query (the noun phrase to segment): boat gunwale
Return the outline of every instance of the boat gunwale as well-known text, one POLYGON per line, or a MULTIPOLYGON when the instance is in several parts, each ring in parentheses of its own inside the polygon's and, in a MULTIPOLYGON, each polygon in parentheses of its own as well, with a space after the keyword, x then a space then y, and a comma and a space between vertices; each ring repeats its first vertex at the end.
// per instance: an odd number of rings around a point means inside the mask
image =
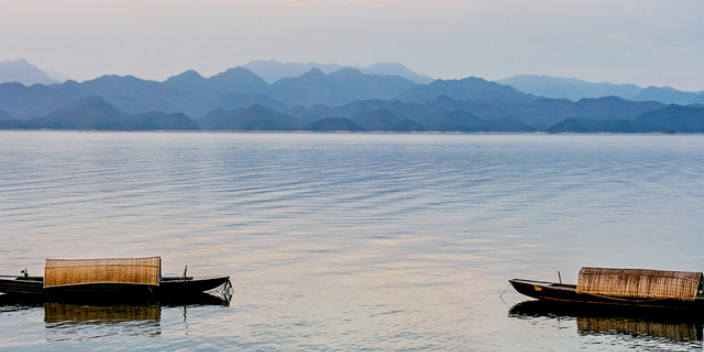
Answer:
POLYGON ((593 305, 631 307, 650 309, 691 309, 704 310, 704 295, 698 295, 694 301, 684 301, 669 299, 643 300, 625 299, 621 297, 614 297, 576 292, 576 285, 558 283, 554 282, 520 279, 512 279, 508 280, 519 293, 538 300, 548 302, 556 302, 583 305, 593 305), (537 286, 541 290, 534 290, 537 286))
POLYGON ((0 294, 16 295, 23 296, 28 295, 35 296, 50 295, 69 295, 73 294, 82 295, 113 295, 118 294, 160 296, 184 296, 216 290, 221 286, 230 282, 230 275, 198 278, 188 277, 184 279, 180 277, 164 277, 168 280, 160 280, 160 285, 156 286, 141 284, 111 283, 94 283, 78 284, 49 288, 44 288, 43 281, 34 276, 30 279, 20 276, 10 279, 0 277, 0 294))

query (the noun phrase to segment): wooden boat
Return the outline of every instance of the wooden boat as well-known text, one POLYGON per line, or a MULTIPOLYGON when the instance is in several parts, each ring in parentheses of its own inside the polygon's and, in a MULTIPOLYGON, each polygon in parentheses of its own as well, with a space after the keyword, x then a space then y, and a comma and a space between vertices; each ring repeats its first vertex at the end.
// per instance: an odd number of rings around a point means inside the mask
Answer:
POLYGON ((662 271, 658 270, 626 269, 581 268, 577 285, 540 281, 517 279, 508 280, 518 292, 540 300, 584 304, 592 304, 643 308, 690 309, 704 310, 704 296, 702 292, 702 272, 662 271))
POLYGON ((161 277, 161 257, 150 258, 90 259, 69 260, 63 259, 46 259, 44 276, 28 276, 25 270, 21 276, 0 276, 0 293, 12 295, 68 297, 150 297, 154 298, 185 297, 220 288, 231 291, 231 285, 229 276, 202 278, 187 277, 185 271, 182 277, 161 277))

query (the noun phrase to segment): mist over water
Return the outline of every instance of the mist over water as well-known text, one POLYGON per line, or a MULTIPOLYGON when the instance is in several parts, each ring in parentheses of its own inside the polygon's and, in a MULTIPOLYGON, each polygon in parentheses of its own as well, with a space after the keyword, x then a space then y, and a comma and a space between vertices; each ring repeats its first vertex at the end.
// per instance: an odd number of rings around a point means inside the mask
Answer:
POLYGON ((701 236, 704 193, 704 135, 485 135, 443 134, 303 134, 0 132, 0 274, 17 274, 26 267, 32 275, 42 275, 44 258, 73 258, 162 256, 164 275, 179 275, 186 264, 192 276, 231 275, 235 293, 229 305, 161 306, 156 317, 108 324, 98 319, 85 326, 47 322, 48 307, 0 306, 0 347, 47 350, 77 347, 108 350, 140 348, 158 350, 222 348, 261 351, 419 351, 576 350, 620 351, 624 349, 701 350, 701 340, 681 342, 655 337, 579 333, 576 319, 509 317, 510 307, 528 299, 510 289, 500 298, 511 277, 556 281, 558 269, 564 282, 574 282, 581 266, 624 267, 703 271, 704 254, 701 236))

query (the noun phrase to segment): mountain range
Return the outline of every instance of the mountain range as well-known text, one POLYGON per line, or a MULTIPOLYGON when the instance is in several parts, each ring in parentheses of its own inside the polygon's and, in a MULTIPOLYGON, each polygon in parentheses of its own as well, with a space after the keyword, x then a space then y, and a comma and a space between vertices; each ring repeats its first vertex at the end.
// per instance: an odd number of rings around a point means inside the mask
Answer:
MULTIPOLYGON (((223 130, 393 131, 398 132, 437 131, 470 132, 667 132, 700 133, 704 105, 691 103, 676 105, 649 99, 637 100, 637 96, 660 95, 657 90, 629 85, 594 84, 582 81, 538 77, 543 89, 525 93, 532 77, 522 77, 511 85, 488 81, 478 77, 420 83, 398 75, 366 73, 354 68, 326 66, 311 68, 298 76, 281 78, 271 84, 246 67, 235 67, 207 78, 192 70, 173 76, 162 82, 145 80, 132 76, 108 75, 84 82, 68 81, 61 83, 27 85, 15 82, 0 84, 0 128, 13 129, 22 128, 136 130, 154 129, 223 130), (566 94, 579 88, 581 93, 574 96, 590 95, 589 98, 570 99, 545 96, 561 91, 566 94)), ((286 68, 299 66, 259 61, 260 67, 286 68)), ((406 69, 392 64, 382 64, 366 68, 372 70, 406 69)), ((699 103, 700 93, 689 93, 692 102, 699 103)), ((677 91, 664 89, 672 95, 682 97, 677 91)))
POLYGON ((410 70, 400 63, 377 63, 365 68, 356 67, 332 64, 280 62, 272 60, 268 61, 256 60, 242 66, 259 76, 269 83, 273 83, 284 78, 290 78, 299 76, 313 69, 317 69, 327 74, 347 68, 351 68, 367 74, 384 75, 399 76, 411 81, 422 84, 428 84, 435 80, 430 77, 418 74, 410 70))
POLYGON ((55 78, 46 72, 29 63, 29 62, 23 59, 19 59, 14 61, 10 61, 0 62, 0 83, 13 82, 19 82, 26 85, 41 84, 50 84, 59 83, 62 81, 55 78))
POLYGON ((535 75, 519 75, 496 81, 495 82, 511 86, 523 92, 540 96, 551 98, 575 100, 608 96, 615 96, 634 101, 656 101, 669 104, 704 104, 704 92, 683 92, 670 87, 658 87, 652 86, 644 88, 631 84, 593 83, 573 78, 563 78, 535 75))
POLYGON ((549 132, 566 132, 589 133, 603 132, 620 133, 643 133, 650 132, 673 133, 676 131, 679 133, 704 133, 704 108, 671 104, 664 108, 644 113, 632 120, 612 119, 605 119, 601 120, 585 118, 568 118, 546 129, 549 132))

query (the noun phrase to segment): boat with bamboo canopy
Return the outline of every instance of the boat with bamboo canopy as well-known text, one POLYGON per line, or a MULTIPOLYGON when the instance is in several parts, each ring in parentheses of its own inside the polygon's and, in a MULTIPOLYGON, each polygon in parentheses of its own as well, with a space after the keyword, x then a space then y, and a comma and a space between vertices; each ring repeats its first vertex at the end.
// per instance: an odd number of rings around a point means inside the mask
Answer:
POLYGON ((29 276, 25 269, 20 276, 0 275, 0 292, 11 295, 69 297, 122 297, 140 297, 161 298, 189 296, 220 288, 228 291, 232 289, 229 276, 198 278, 187 276, 187 266, 182 277, 161 277, 161 257, 144 258, 82 259, 49 259, 45 260, 44 276, 29 276))
POLYGON ((577 285, 540 281, 517 279, 508 280, 519 293, 541 300, 571 303, 663 308, 674 309, 704 309, 704 296, 702 292, 702 272, 671 271, 635 269, 582 268, 579 273, 577 285))

